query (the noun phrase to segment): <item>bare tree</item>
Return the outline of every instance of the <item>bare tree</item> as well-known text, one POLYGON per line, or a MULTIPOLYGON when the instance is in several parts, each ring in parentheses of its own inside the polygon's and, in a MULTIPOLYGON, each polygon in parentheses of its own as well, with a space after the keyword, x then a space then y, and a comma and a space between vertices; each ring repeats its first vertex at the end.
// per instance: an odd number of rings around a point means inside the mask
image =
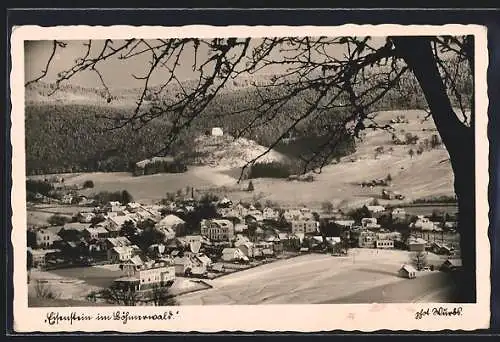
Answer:
POLYGON ((57 294, 56 294, 51 286, 46 283, 44 283, 40 281, 36 281, 35 286, 35 294, 37 298, 46 299, 53 299, 57 298, 57 294))
POLYGON ((151 295, 151 299, 152 299, 155 306, 173 306, 178 305, 178 303, 176 299, 175 299, 173 295, 171 295, 168 287, 160 286, 154 286, 152 289, 151 295))
POLYGON ((128 290, 115 287, 111 287, 106 289, 101 292, 101 297, 109 303, 114 304, 128 306, 136 306, 139 298, 138 294, 136 291, 129 289, 128 290))
POLYGON ((427 254, 424 252, 415 252, 411 254, 411 260, 410 260, 413 265, 415 265, 416 269, 420 271, 421 270, 425 267, 427 266, 427 254))
MULTIPOLYGON (((144 83, 133 114, 102 118, 109 119, 111 130, 129 125, 138 130, 159 117, 170 122, 171 128, 165 135, 165 147, 161 152, 167 153, 174 142, 194 123, 205 115, 205 108, 232 82, 240 75, 253 75, 262 70, 277 66, 286 67, 286 71, 264 84, 253 84, 261 102, 220 115, 245 115, 245 126, 232 133, 236 138, 265 125, 272 125, 280 129, 277 139, 263 152, 243 167, 242 173, 301 126, 314 121, 327 138, 310 154, 301 158, 304 173, 310 170, 318 172, 335 157, 335 150, 346 134, 360 139, 365 128, 393 130, 390 125, 380 125, 372 114, 373 110, 390 92, 411 93, 422 90, 428 106, 428 118, 432 116, 442 141, 448 150, 455 178, 455 189, 459 205, 462 258, 467 277, 459 284, 463 286, 463 300, 475 301, 474 162, 474 110, 471 81, 474 70, 474 42, 472 36, 448 37, 413 37, 388 37, 383 44, 374 44, 372 37, 273 37, 261 39, 219 38, 204 40, 198 38, 112 41, 108 39, 99 45, 97 55, 92 53, 98 44, 92 41, 85 43, 86 51, 71 67, 59 73, 52 92, 56 92, 63 83, 83 71, 93 72, 102 84, 104 96, 112 103, 113 95, 99 69, 104 61, 114 58, 124 61, 143 55, 149 55, 151 60, 144 75, 133 76, 144 83), (177 69, 186 54, 194 57, 192 68, 199 75, 194 82, 184 83, 178 78, 177 69), (168 75, 159 87, 151 87, 151 77, 157 70, 166 70, 168 75), (306 106, 297 112, 283 111, 297 97, 306 98, 306 106), (344 57, 336 57, 328 51, 336 47, 345 49, 344 57), (176 88, 176 96, 163 96, 166 88, 176 88), (415 88, 407 79, 416 79, 415 88), (202 48, 208 51, 208 56, 199 52, 202 48), (457 116, 452 105, 460 107, 457 116)), ((25 85, 42 80, 51 66, 56 50, 64 50, 66 44, 55 40, 52 53, 43 74, 25 85)))

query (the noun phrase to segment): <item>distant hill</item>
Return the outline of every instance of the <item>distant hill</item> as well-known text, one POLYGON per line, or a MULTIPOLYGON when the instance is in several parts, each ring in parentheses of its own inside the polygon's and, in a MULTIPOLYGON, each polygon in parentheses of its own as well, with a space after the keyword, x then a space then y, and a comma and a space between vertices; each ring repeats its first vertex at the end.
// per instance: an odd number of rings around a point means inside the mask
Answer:
MULTIPOLYGON (((111 117, 132 115, 141 89, 111 89, 112 99, 108 103, 107 94, 103 89, 64 85, 55 94, 48 96, 54 88, 52 84, 36 83, 27 87, 25 95, 26 107, 25 125, 26 129, 26 142, 27 174, 34 174, 95 171, 130 171, 136 162, 155 156, 165 147, 166 136, 172 126, 169 121, 170 113, 149 123, 146 127, 136 131, 129 127, 111 130, 114 126, 113 121, 96 117, 105 115, 111 117)), ((224 89, 191 124, 188 129, 182 132, 167 153, 172 156, 193 154, 199 149, 200 141, 196 142, 196 138, 212 127, 221 127, 225 133, 243 138, 220 149, 215 148, 209 153, 209 147, 202 148, 203 158, 199 157, 198 163, 238 165, 246 158, 255 155, 254 151, 262 151, 275 142, 295 120, 299 114, 305 111, 314 95, 312 90, 291 98, 273 114, 272 120, 267 120, 265 116, 255 122, 252 121, 259 113, 256 109, 242 110, 257 107, 262 99, 253 84, 268 84, 273 76, 263 75, 253 78, 249 77, 231 80, 224 89), (254 153, 236 152, 243 146, 254 153), (220 156, 227 149, 234 158, 220 156), (247 129, 251 121, 254 125, 253 129, 247 129)), ((292 132, 293 137, 287 143, 279 143, 275 148, 276 155, 297 160, 310 154, 327 141, 333 129, 342 141, 329 158, 334 159, 355 152, 354 138, 350 137, 342 125, 335 125, 349 112, 349 108, 341 108, 328 115, 314 115, 300 122, 292 132)), ((401 86, 407 90, 404 94, 398 89, 391 90, 372 110, 419 109, 427 107, 425 101, 412 77, 402 80, 401 86)), ((180 92, 178 86, 172 85, 165 89, 162 96, 167 98, 180 92)), ((284 88, 273 87, 270 96, 283 93, 284 88)), ((185 81, 183 87, 194 87, 194 81, 185 81)))
POLYGON ((228 135, 225 135, 220 137, 216 136, 200 135, 195 141, 195 153, 196 157, 194 161, 197 164, 215 166, 226 168, 242 167, 254 159, 265 153, 263 157, 259 159, 259 162, 287 162, 290 158, 272 149, 267 153, 268 148, 259 144, 252 140, 241 138, 236 139, 228 135))
MULTIPOLYGON (((69 84, 60 85, 60 88, 55 91, 55 84, 41 81, 29 85, 25 90, 25 101, 27 105, 45 104, 80 105, 101 105, 107 107, 134 108, 140 95, 144 89, 140 88, 111 88, 110 91, 112 97, 111 102, 108 102, 108 92, 103 88, 87 88, 69 84)), ((222 94, 230 93, 241 90, 245 91, 254 84, 265 84, 269 83, 272 76, 263 75, 252 77, 240 77, 236 80, 229 81, 221 91, 222 94)), ((176 96, 181 90, 180 86, 176 83, 172 84, 162 89, 161 96, 166 98, 176 96)), ((194 87, 197 81, 193 80, 187 80, 182 83, 184 89, 190 89, 194 87)), ((160 91, 159 86, 150 87, 148 94, 160 91)))
MULTIPOLYGON (((26 89, 26 114, 25 118, 27 167, 28 174, 98 171, 131 171, 131 165, 139 161, 155 156, 164 146, 166 135, 171 126, 167 117, 155 120, 136 132, 129 127, 113 130, 113 122, 96 116, 114 117, 131 115, 135 107, 136 91, 132 89, 123 89, 112 93, 117 97, 108 104, 101 90, 69 86, 65 86, 49 97, 51 86, 44 84, 35 84, 26 89)), ((255 106, 258 100, 258 96, 249 79, 232 83, 232 88, 219 95, 179 138, 167 153, 171 155, 194 152, 195 145, 194 138, 213 127, 220 127, 228 134, 237 134, 246 128, 256 113, 252 112, 234 114, 233 112, 243 108, 255 106)), ((252 141, 261 146, 257 150, 264 150, 274 142, 294 120, 295 115, 305 107, 307 98, 296 97, 280 110, 272 122, 259 122, 256 127, 243 133, 238 143, 252 141)), ((319 131, 315 133, 315 122, 312 118, 297 126, 297 131, 301 130, 303 135, 324 133, 319 131)), ((227 159, 223 163, 232 164, 227 159)), ((240 160, 233 163, 239 164, 240 160)))

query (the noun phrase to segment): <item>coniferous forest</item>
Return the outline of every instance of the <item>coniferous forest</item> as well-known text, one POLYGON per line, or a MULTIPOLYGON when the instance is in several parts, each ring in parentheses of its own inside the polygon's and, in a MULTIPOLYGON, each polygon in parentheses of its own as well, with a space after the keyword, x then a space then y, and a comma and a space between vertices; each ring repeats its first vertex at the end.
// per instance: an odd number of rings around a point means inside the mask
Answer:
MULTIPOLYGON (((68 104, 49 102, 27 104, 25 114, 27 175, 55 173, 103 171, 103 172, 126 171, 133 172, 136 162, 153 156, 164 148, 165 137, 170 127, 168 118, 156 119, 137 131, 128 126, 111 130, 113 122, 96 116, 112 116, 130 115, 135 108, 100 105, 68 104)), ((221 93, 177 140, 171 147, 168 153, 176 158, 176 163, 187 164, 189 160, 182 160, 182 156, 189 156, 192 151, 194 139, 211 127, 221 127, 227 133, 241 132, 250 122, 255 115, 255 111, 236 113, 242 109, 257 107, 261 100, 255 88, 251 86, 244 86, 221 93)), ((319 117, 312 116, 295 127, 292 143, 279 143, 275 149, 293 158, 311 153, 319 146, 336 130, 335 134, 340 137, 341 142, 336 153, 332 154, 332 159, 355 152, 355 141, 342 126, 335 127, 332 117, 341 119, 348 109, 344 108, 337 113, 332 113, 326 123, 319 117)), ((293 121, 296 113, 301 113, 307 106, 309 94, 305 92, 298 96, 293 97, 281 109, 272 124, 263 124, 244 131, 243 136, 268 147, 283 133, 282 129, 289 126, 293 121)), ((426 102, 414 77, 406 77, 373 106, 372 111, 388 110, 419 109, 426 108, 426 102)), ((463 93, 471 95, 472 85, 467 83, 460 84, 463 93)), ((173 171, 178 172, 186 169, 182 167, 173 171)), ((41 92, 46 85, 40 84, 41 92)), ((278 88, 273 92, 285 91, 278 88)), ((76 87, 76 91, 84 91, 76 87)))

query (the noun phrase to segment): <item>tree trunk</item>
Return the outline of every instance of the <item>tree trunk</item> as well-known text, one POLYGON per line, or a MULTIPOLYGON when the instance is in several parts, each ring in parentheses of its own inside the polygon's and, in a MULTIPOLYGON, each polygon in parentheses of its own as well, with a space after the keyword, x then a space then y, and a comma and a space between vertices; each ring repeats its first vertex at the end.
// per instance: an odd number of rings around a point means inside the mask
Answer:
MULTIPOLYGON (((440 75, 431 47, 429 39, 424 37, 398 37, 393 39, 399 56, 403 58, 415 75, 422 89, 438 131, 449 154, 452 168, 454 173, 454 187, 458 202, 458 231, 460 235, 460 243, 463 271, 457 281, 458 288, 457 301, 464 302, 476 302, 476 290, 475 209, 475 187, 474 120, 471 120, 471 126, 469 127, 462 123, 455 114, 440 75)), ((471 108, 471 115, 474 116, 474 108, 471 108)))

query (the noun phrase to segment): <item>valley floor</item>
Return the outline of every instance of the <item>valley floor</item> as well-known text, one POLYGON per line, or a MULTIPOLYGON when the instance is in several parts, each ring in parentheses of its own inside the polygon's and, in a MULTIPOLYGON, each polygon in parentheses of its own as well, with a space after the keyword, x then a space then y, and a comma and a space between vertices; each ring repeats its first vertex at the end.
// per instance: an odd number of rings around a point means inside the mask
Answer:
MULTIPOLYGON (((311 254, 258 267, 219 278, 209 282, 214 288, 177 297, 181 305, 230 305, 275 304, 372 303, 449 302, 453 287, 453 283, 448 274, 437 271, 421 271, 415 279, 405 279, 398 277, 397 272, 403 263, 408 262, 409 256, 407 251, 389 251, 365 249, 353 249, 349 257, 337 257, 321 254, 311 254)), ((436 255, 429 254, 429 259, 440 259, 436 255)))

